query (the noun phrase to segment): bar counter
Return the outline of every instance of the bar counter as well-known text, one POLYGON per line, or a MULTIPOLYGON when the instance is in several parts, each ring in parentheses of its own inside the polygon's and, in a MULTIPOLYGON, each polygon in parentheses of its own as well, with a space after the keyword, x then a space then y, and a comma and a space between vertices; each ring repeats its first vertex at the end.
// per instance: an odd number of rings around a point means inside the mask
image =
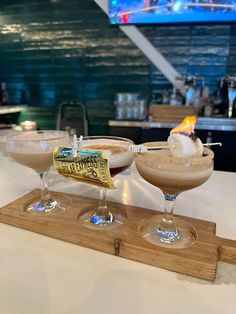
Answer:
POLYGON ((0 109, 0 115, 5 114, 9 114, 21 112, 22 110, 27 108, 27 106, 25 105, 7 105, 5 106, 1 106, 0 109))
MULTIPOLYGON (((122 313, 147 314, 157 313, 180 314, 186 313, 229 314, 235 313, 236 307, 235 299, 236 291, 236 265, 227 264, 222 262, 218 263, 217 278, 213 283, 106 254, 67 243, 0 223, 0 313, 9 314, 62 314, 74 313, 89 314, 118 314, 122 313)), ((210 179, 200 187, 183 193, 177 197, 175 213, 217 222, 217 235, 228 238, 236 239, 236 195, 235 191, 236 181, 236 173, 215 171, 210 179)), ((115 177, 114 181, 117 189, 108 192, 108 200, 154 209, 161 209, 164 202, 160 191, 143 180, 138 174, 134 165, 128 171, 115 177)), ((11 161, 7 155, 5 145, 5 134, 0 137, 0 155, 1 173, 0 188, 1 194, 0 203, 1 207, 40 185, 39 179, 34 171, 11 161)), ((66 179, 58 175, 53 168, 49 175, 49 185, 52 190, 62 191, 83 196, 98 198, 98 188, 66 179)))

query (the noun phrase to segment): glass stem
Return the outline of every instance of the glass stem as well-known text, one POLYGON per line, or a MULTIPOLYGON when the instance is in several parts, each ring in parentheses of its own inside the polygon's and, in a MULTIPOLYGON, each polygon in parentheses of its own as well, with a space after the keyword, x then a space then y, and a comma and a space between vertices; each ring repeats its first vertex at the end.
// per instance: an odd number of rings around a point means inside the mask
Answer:
POLYGON ((43 173, 39 173, 39 174, 41 181, 41 203, 47 203, 50 199, 51 201, 51 197, 48 189, 47 179, 46 181, 47 172, 41 172, 43 173))
POLYGON ((167 194, 164 193, 165 201, 165 205, 164 216, 161 224, 164 229, 169 229, 167 230, 175 229, 176 227, 174 223, 173 217, 173 213, 175 201, 177 195, 173 195, 167 194))
POLYGON ((100 199, 98 203, 97 214, 98 216, 102 217, 106 217, 108 214, 109 213, 108 208, 106 201, 106 199, 107 189, 103 187, 100 187, 99 191, 100 195, 100 199))
POLYGON ((177 195, 173 195, 167 194, 164 193, 165 201, 165 207, 164 216, 159 226, 157 227, 156 231, 156 235, 159 239, 161 241, 167 243, 171 243, 177 240, 181 237, 181 233, 179 229, 176 226, 174 222, 173 215, 174 206, 175 200, 177 195))

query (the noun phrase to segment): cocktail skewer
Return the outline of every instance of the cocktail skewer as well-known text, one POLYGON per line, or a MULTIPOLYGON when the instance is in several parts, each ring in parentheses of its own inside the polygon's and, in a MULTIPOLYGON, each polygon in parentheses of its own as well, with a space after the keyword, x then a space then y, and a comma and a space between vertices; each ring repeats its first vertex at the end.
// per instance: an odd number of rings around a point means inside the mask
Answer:
MULTIPOLYGON (((143 145, 132 145, 129 147, 129 151, 135 153, 143 153, 149 151, 147 150, 151 150, 166 149, 174 148, 177 146, 172 145, 158 146, 154 146, 150 147, 143 145)), ((84 136, 80 135, 79 140, 75 134, 73 137, 73 156, 75 157, 77 156, 77 152, 78 146, 82 141, 84 136)), ((204 146, 222 146, 222 143, 220 142, 216 142, 214 143, 207 143, 201 144, 204 146)))
POLYGON ((222 143, 220 142, 217 142, 213 143, 204 143, 203 146, 222 146, 222 143))
POLYGON ((73 136, 73 152, 72 150, 73 153, 73 157, 77 157, 78 142, 76 134, 73 136))
POLYGON ((74 134, 73 139, 73 144, 72 142, 73 149, 72 151, 73 157, 77 157, 77 152, 79 144, 81 143, 83 139, 83 135, 80 135, 79 139, 78 139, 76 134, 74 134))
MULTIPOLYGON (((143 153, 148 151, 150 150, 167 149, 173 148, 177 147, 173 145, 159 146, 154 146, 150 147, 143 145, 132 145, 129 150, 135 153, 143 153)), ((213 143, 204 143, 203 146, 222 146, 222 143, 220 142, 217 142, 213 143)))

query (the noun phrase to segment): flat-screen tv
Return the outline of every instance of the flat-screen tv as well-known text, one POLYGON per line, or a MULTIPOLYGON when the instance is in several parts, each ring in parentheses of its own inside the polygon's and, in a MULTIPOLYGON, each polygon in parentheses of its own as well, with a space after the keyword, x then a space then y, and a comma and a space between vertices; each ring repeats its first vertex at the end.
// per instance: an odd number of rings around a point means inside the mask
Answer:
POLYGON ((236 21, 236 0, 109 0, 109 16, 111 24, 132 24, 173 23, 185 23, 228 22, 232 22, 236 21))

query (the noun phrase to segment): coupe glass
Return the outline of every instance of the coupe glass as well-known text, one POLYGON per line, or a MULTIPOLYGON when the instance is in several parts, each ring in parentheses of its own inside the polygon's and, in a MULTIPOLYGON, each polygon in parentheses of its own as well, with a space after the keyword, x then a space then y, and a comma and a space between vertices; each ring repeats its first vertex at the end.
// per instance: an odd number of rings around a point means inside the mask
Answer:
MULTIPOLYGON (((168 148, 157 150, 150 150, 144 153, 136 154, 135 161, 138 172, 146 181, 157 187, 163 192, 165 200, 165 207, 164 216, 159 215, 143 221, 140 226, 140 231, 145 239, 150 242, 158 245, 179 248, 186 247, 192 245, 197 237, 195 229, 190 225, 178 218, 174 218, 173 214, 175 199, 181 192, 192 189, 204 183, 211 176, 213 169, 213 160, 214 154, 210 149, 204 148, 203 156, 191 158, 176 158, 172 156, 168 148)), ((146 143, 147 146, 167 146, 167 142, 152 142, 150 143, 146 143)))
POLYGON ((42 182, 41 193, 41 197, 39 200, 35 200, 25 206, 24 210, 28 212, 47 213, 64 210, 65 198, 57 199, 58 200, 53 199, 49 192, 46 177, 50 167, 53 163, 53 148, 60 146, 68 146, 71 141, 67 132, 50 130, 51 131, 28 131, 9 136, 7 139, 7 150, 12 159, 21 164, 30 168, 31 168, 37 172, 42 182))
MULTIPOLYGON (((109 150, 109 167, 112 178, 126 169, 133 163, 134 153, 129 150, 130 146, 134 144, 130 139, 120 137, 106 136, 87 136, 89 137, 84 137, 81 143, 79 143, 79 148, 93 149, 98 150, 109 150)), ((121 212, 119 209, 115 208, 108 207, 106 199, 107 188, 101 187, 99 189, 100 195, 100 199, 97 206, 94 208, 90 208, 79 218, 83 220, 82 221, 91 223, 98 226, 106 226, 112 224, 118 223, 122 224, 125 219, 125 213, 121 212)))

